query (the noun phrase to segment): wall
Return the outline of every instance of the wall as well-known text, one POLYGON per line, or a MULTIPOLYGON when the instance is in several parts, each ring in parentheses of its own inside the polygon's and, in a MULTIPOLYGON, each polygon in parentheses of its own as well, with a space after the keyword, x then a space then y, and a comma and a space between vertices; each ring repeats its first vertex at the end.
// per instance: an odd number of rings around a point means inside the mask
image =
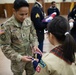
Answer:
POLYGON ((4 4, 0 4, 0 17, 4 17, 4 4))
MULTIPOLYGON (((0 4, 7 3, 13 3, 15 1, 13 0, 0 0, 0 4)), ((49 2, 54 1, 59 2, 63 2, 63 0, 45 0, 45 2, 49 2)), ((26 0, 30 3, 33 3, 37 0, 26 0)), ((71 2, 72 1, 76 2, 76 0, 66 0, 66 2, 71 2)))
MULTIPOLYGON (((2 3, 0 2, 1 3, 0 6, 0 17, 6 17, 5 15, 4 8, 7 12, 7 17, 11 17, 12 13, 13 15, 13 9, 12 11, 13 7, 13 1, 15 0, 4 0, 1 2, 6 1, 10 1, 7 3, 2 3)), ((57 2, 56 4, 59 10, 60 10, 60 14, 63 15, 67 15, 69 12, 70 7, 71 3, 72 2, 57 2)), ((46 2, 44 5, 44 10, 47 14, 47 10, 50 6, 50 3, 52 2, 46 2), (46 6, 46 7, 45 8, 45 6, 46 6)), ((31 13, 32 6, 33 6, 33 1, 34 1, 36 0, 31 0, 32 2, 28 4, 31 6, 29 8, 31 13)), ((45 1, 49 1, 51 0, 47 0, 45 1)), ((29 0, 27 0, 29 1, 31 1, 29 0)), ((71 0, 67 0, 69 1, 71 0)), ((75 3, 76 3, 76 2, 75 1, 75 3)), ((29 14, 30 14, 30 13, 29 13, 29 14)))
POLYGON ((0 0, 0 4, 8 3, 12 3, 16 0, 0 0))

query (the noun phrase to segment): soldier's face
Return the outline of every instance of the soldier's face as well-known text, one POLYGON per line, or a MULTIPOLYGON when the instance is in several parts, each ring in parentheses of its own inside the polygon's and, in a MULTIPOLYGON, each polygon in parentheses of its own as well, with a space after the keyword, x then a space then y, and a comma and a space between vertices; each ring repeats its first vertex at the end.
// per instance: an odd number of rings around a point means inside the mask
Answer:
POLYGON ((28 7, 21 7, 20 9, 16 11, 17 10, 14 10, 14 14, 17 21, 21 22, 25 21, 23 20, 26 19, 28 17, 29 9, 28 7))

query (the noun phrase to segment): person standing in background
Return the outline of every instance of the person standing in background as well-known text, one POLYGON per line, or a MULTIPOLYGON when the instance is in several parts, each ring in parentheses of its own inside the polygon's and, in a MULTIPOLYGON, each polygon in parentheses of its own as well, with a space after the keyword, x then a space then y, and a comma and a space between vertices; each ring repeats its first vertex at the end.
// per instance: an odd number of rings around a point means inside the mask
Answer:
POLYGON ((75 40, 76 42, 76 5, 75 5, 72 10, 68 15, 68 19, 69 23, 72 23, 72 25, 71 28, 72 26, 71 30, 71 34, 75 40))
MULTIPOLYGON (((47 26, 47 24, 42 22, 42 21, 44 18, 44 13, 42 3, 44 3, 44 0, 36 0, 36 1, 31 11, 31 19, 33 23, 36 30, 37 35, 39 44, 39 46, 38 46, 41 51, 43 52, 43 48, 44 36, 44 30, 47 26)), ((40 61, 41 57, 40 54, 39 56, 38 54, 37 57, 40 61)))
POLYGON ((51 4, 50 8, 48 8, 47 13, 47 15, 51 15, 52 13, 56 12, 56 16, 59 16, 60 15, 60 11, 59 10, 56 6, 56 2, 54 1, 52 1, 51 4))
POLYGON ((0 42, 2 51, 7 58, 11 60, 11 69, 13 73, 13 75, 22 75, 22 74, 24 70, 26 71, 26 75, 33 75, 34 73, 33 65, 31 61, 33 60, 29 58, 32 58, 32 49, 34 50, 38 49, 38 45, 36 33, 35 29, 30 19, 31 18, 28 18, 29 9, 29 5, 26 0, 15 0, 14 3, 13 16, 9 19, 2 25, 1 24, 1 29, 5 31, 3 32, 4 31, 0 31, 0 42))

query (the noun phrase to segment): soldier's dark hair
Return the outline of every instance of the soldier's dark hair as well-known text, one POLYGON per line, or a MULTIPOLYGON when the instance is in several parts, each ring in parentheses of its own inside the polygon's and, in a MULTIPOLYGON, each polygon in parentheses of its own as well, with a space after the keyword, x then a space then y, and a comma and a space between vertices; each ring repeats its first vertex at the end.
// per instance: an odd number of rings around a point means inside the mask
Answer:
POLYGON ((25 0, 15 0, 14 3, 14 8, 15 10, 19 10, 21 7, 29 7, 29 5, 27 1, 25 0))
POLYGON ((58 41, 59 42, 62 44, 63 52, 64 57, 71 62, 74 62, 75 60, 75 54, 74 53, 76 49, 76 45, 75 41, 72 36, 71 36, 69 32, 70 32, 70 28, 69 23, 65 18, 61 16, 58 16, 54 18, 47 26, 48 34, 50 33, 54 35, 58 41), (68 34, 65 35, 65 33, 67 33, 68 31, 68 34))
POLYGON ((57 2, 53 1, 50 3, 53 4, 57 2))

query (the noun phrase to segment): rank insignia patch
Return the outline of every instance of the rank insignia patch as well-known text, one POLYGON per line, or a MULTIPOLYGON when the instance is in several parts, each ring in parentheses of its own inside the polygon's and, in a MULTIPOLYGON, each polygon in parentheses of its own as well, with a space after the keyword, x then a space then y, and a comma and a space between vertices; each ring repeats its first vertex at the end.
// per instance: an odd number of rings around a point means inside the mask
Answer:
POLYGON ((35 17, 38 18, 41 16, 37 13, 35 17))

